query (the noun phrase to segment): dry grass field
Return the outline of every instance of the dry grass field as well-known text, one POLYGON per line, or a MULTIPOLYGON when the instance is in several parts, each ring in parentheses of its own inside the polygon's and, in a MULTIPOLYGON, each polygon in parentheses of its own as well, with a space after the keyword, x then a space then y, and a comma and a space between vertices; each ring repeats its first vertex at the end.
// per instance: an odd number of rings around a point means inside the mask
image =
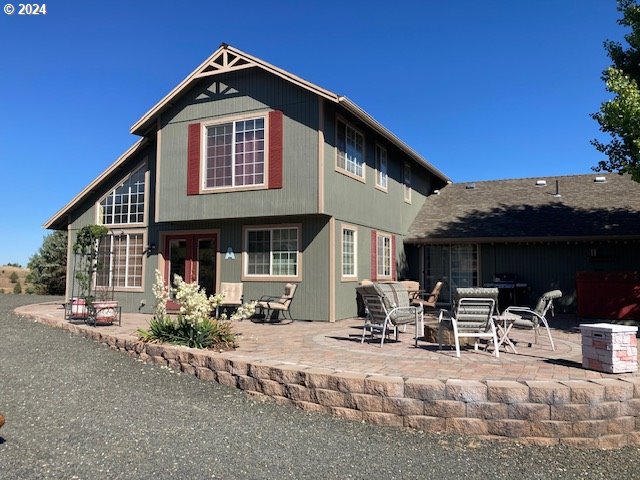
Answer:
POLYGON ((13 294, 16 283, 12 283, 11 277, 14 272, 18 277, 17 282, 19 282, 23 293, 26 293, 28 285, 26 282, 26 277, 29 272, 28 268, 21 268, 3 265, 4 266, 0 266, 0 293, 9 294, 13 294))

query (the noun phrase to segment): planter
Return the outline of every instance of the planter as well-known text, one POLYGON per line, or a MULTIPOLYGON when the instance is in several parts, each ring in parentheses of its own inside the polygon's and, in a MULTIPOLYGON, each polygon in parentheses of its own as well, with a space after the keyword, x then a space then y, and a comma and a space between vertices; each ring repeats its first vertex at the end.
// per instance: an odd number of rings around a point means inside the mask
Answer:
POLYGON ((84 299, 80 298, 72 298, 70 304, 70 312, 69 319, 79 319, 86 320, 88 316, 88 311, 86 303, 84 299))
POLYGON ((119 318, 120 308, 117 301, 93 301, 92 308, 95 313, 94 316, 94 320, 95 324, 111 324, 119 318))

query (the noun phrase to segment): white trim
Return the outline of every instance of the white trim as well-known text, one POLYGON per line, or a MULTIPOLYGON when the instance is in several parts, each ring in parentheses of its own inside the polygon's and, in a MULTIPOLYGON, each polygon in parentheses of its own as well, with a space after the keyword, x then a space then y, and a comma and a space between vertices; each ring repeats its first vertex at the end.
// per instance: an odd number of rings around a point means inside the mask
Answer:
POLYGON ((201 123, 200 139, 201 143, 200 148, 200 182, 199 189, 200 193, 212 193, 247 190, 264 189, 268 188, 269 156, 269 115, 270 111, 252 112, 251 114, 235 115, 223 117, 201 123), (236 143, 235 139, 236 129, 236 122, 252 120, 262 119, 264 123, 263 154, 263 182, 259 183, 240 185, 235 185, 236 157, 236 143), (232 124, 232 170, 231 175, 232 185, 227 185, 219 187, 207 187, 207 143, 208 139, 207 128, 225 124, 232 124))
POLYGON ((72 207, 91 193, 111 174, 134 154, 138 152, 141 148, 145 146, 147 142, 147 138, 140 139, 130 147, 114 162, 88 185, 61 209, 57 212, 43 224, 43 227, 47 229, 51 228, 56 221, 60 219, 63 215, 67 214, 72 207))
POLYGON ((242 280, 251 281, 302 281, 302 263, 301 240, 302 224, 275 224, 273 225, 243 225, 242 269, 242 280), (248 274, 249 265, 248 250, 248 236, 249 232, 282 230, 295 229, 297 234, 296 271, 296 275, 273 275, 273 260, 272 256, 273 250, 273 233, 270 234, 269 261, 269 274, 248 274))
POLYGON ((410 204, 412 203, 412 176, 411 165, 406 161, 403 165, 403 194, 404 202, 410 204))
MULTIPOLYGON (((149 178, 148 157, 145 157, 143 161, 132 168, 129 173, 117 182, 103 195, 95 202, 95 223, 106 226, 110 228, 123 227, 136 227, 147 226, 148 222, 148 210, 149 178), (143 209, 143 222, 104 223, 101 213, 101 203, 105 198, 114 194, 115 190, 121 186, 140 170, 143 170, 144 183, 143 194, 144 198, 143 209)), ((128 216, 131 215, 131 196, 129 191, 128 216)), ((113 205, 115 209, 115 202, 113 205)))
POLYGON ((388 150, 377 142, 375 145, 375 185, 378 190, 388 193, 388 150), (378 166, 382 166, 382 160, 384 160, 384 185, 379 182, 382 171, 378 166), (378 156, 378 152, 385 154, 378 156))
POLYGON ((343 223, 341 226, 340 240, 341 250, 341 260, 340 267, 341 281, 357 281, 358 277, 358 228, 353 225, 343 223), (344 247, 344 231, 349 231, 353 232, 353 273, 348 275, 344 274, 344 256, 345 252, 344 247))
POLYGON ((442 180, 446 182, 450 180, 447 176, 432 165, 418 153, 401 140, 348 98, 332 92, 238 49, 223 43, 219 48, 139 119, 130 129, 131 133, 138 135, 143 135, 154 117, 160 114, 163 109, 172 105, 174 99, 190 87, 192 83, 205 76, 216 75, 239 69, 254 67, 260 68, 336 104, 341 105, 370 127, 399 148, 420 164, 442 180), (229 53, 239 58, 228 62, 229 53), (238 65, 239 61, 247 62, 242 65, 238 65), (221 58, 223 59, 222 63, 217 62, 221 58), (225 53, 227 60, 225 64, 225 53))
MULTIPOLYGON (((396 260, 393 257, 393 234, 376 231, 376 278, 379 280, 391 280, 393 275, 393 271, 392 262, 396 260), (381 251, 379 241, 379 239, 387 239, 389 243, 389 274, 380 273, 381 263, 379 259, 381 255, 381 251)), ((383 259, 384 262, 384 251, 382 251, 383 259)))
POLYGON ((350 177, 360 181, 366 184, 366 171, 367 167, 366 158, 366 138, 364 134, 351 123, 337 114, 335 122, 335 164, 334 166, 336 171, 350 177), (349 128, 357 135, 361 137, 362 143, 362 175, 352 172, 347 169, 347 160, 346 156, 347 144, 347 132, 349 128), (343 152, 345 157, 345 168, 339 166, 338 161, 340 150, 338 143, 339 122, 345 125, 345 130, 344 134, 345 138, 345 152, 343 152))

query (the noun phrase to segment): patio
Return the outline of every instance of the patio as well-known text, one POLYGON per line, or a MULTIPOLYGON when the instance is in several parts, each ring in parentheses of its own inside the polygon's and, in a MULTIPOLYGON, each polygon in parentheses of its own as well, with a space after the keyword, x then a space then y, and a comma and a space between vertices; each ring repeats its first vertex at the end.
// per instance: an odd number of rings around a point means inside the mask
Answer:
MULTIPOLYGON (((575 321, 568 317, 558 317, 551 322, 556 351, 552 352, 543 337, 539 346, 518 345, 518 354, 502 352, 497 360, 490 352, 464 351, 458 360, 453 350, 438 351, 436 345, 422 341, 414 348, 411 327, 400 335, 400 341, 386 343, 381 349, 378 343, 360 343, 362 319, 353 319, 337 323, 305 322, 262 324, 245 320, 234 325, 239 335, 239 349, 227 352, 203 352, 186 348, 137 343, 134 334, 139 327, 146 327, 149 315, 123 313, 122 326, 94 327, 66 322, 62 308, 58 303, 22 306, 16 313, 35 317, 38 321, 78 333, 152 362, 242 389, 253 395, 271 397, 282 403, 290 403, 307 410, 328 412, 346 418, 424 430, 477 435, 493 438, 515 437, 522 441, 544 445, 561 443, 579 446, 608 448, 640 443, 640 378, 637 373, 613 375, 581 369, 581 335, 574 331, 575 321)), ((527 342, 532 338, 531 332, 517 331, 511 338, 527 342)))

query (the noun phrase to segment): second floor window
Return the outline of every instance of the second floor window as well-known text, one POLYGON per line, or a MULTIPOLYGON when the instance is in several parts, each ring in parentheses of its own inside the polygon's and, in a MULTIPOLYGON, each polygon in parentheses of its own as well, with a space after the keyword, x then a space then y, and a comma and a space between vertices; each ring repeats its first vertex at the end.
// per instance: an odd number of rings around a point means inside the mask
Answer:
POLYGON ((387 190, 388 186, 387 161, 387 150, 379 145, 376 145, 376 186, 383 190, 387 190))
POLYGON ((411 181, 411 168, 409 164, 405 162, 404 167, 404 174, 403 172, 404 180, 404 201, 411 204, 412 179, 411 181))
POLYGON ((135 171, 126 179, 107 194, 99 203, 99 222, 104 225, 123 224, 140 224, 144 222, 145 188, 145 171, 144 167, 140 167, 135 171))
POLYGON ((337 167, 357 177, 364 178, 364 167, 365 163, 364 158, 364 138, 362 134, 342 121, 338 120, 337 123, 337 167))
POLYGON ((263 185, 265 181, 265 117, 260 117, 220 124, 206 126, 205 162, 204 167, 204 188, 209 189, 253 185, 263 185))

